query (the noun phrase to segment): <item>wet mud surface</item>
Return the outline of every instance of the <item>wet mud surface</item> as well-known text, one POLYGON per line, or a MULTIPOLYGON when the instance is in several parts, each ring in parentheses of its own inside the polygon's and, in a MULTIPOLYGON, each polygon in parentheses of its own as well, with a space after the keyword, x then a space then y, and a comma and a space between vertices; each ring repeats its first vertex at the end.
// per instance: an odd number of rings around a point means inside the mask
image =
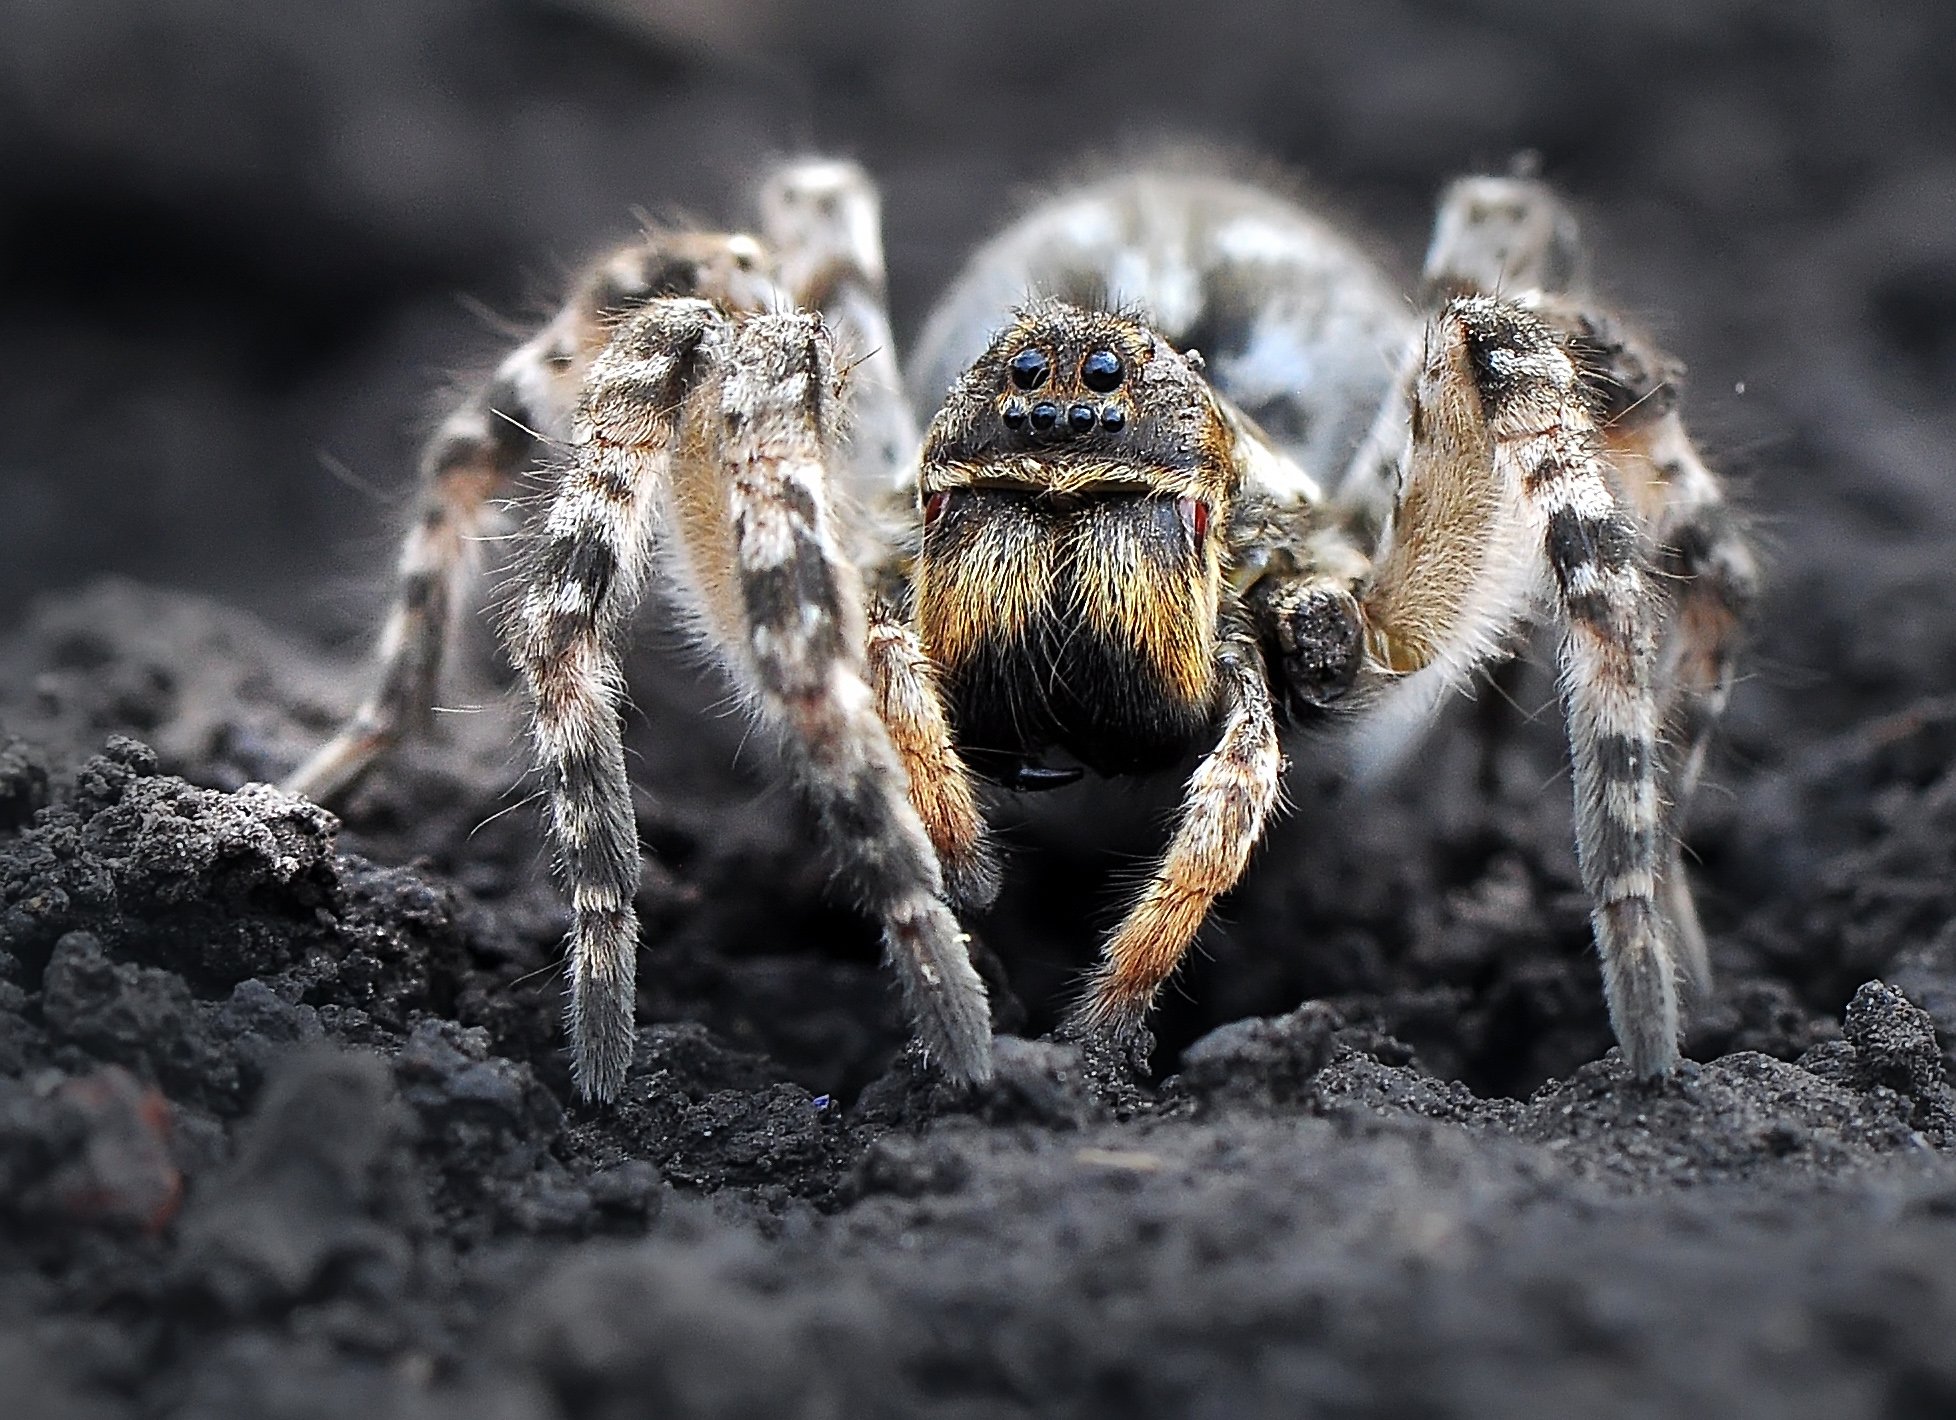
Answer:
MULTIPOLYGON (((1528 4, 1476 5, 1468 22, 1396 5, 1243 50, 1257 5, 1168 58, 1124 49, 1057 88, 1004 63, 1000 22, 837 11, 823 26, 759 5, 741 34, 616 18, 631 7, 423 5, 372 12, 360 46, 301 28, 102 5, 87 36, 21 9, 0 141, 25 213, 6 228, 7 616, 0 638, 0 1414, 23 1415, 510 1416, 1500 1415, 1941 1416, 1956 1408, 1956 634, 1956 400, 1956 120, 1927 55, 1952 38, 1939 12, 1876 34, 1843 7, 1652 6, 1636 25, 1548 35, 1528 4), (1546 671, 1523 680, 1496 749, 1483 748, 1484 706, 1458 704, 1396 780, 1361 793, 1325 744, 1295 744, 1290 807, 1160 1017, 1153 1078, 1121 1086, 1048 1032, 1172 801, 1173 784, 1093 786, 998 807, 1010 861, 1000 905, 974 924, 1005 1030, 993 1087, 956 1095, 914 1059, 870 929, 829 886, 805 821, 710 679, 651 634, 634 678, 645 936, 637 1065, 615 1109, 574 1105, 558 1028, 561 904, 542 861, 504 681, 484 640, 461 658, 438 729, 331 813, 271 790, 354 698, 364 627, 393 512, 317 472, 322 448, 360 479, 398 487, 430 372, 492 361, 497 337, 451 311, 453 289, 505 299, 538 252, 588 250, 633 200, 728 204, 738 163, 805 140, 842 143, 890 175, 893 274, 907 325, 1009 188, 1093 146, 1092 120, 1124 102, 1162 129, 1172 106, 1130 89, 1179 68, 1179 94, 1215 92, 1214 130, 1302 164, 1410 267, 1426 201, 1450 171, 1533 145, 1587 213, 1604 283, 1688 361, 1687 410, 1750 508, 1769 576, 1749 665, 1689 834, 1717 978, 1674 1081, 1632 1082, 1612 1049, 1571 849, 1564 756, 1546 671), (127 116, 171 97, 165 66, 84 122, 51 98, 60 74, 98 77, 160 33, 227 76, 229 102, 259 122, 225 148, 216 116, 186 106, 180 145, 127 116), (61 160, 86 166, 95 210, 156 241, 160 276, 107 275, 115 311, 29 218, 82 228, 61 160), (1079 135, 1031 171, 978 111, 1079 135), (360 138, 369 107, 415 141, 360 138), (336 114, 334 167, 307 123, 336 114)), ((1056 11, 1055 45, 1102 32, 1056 11)))

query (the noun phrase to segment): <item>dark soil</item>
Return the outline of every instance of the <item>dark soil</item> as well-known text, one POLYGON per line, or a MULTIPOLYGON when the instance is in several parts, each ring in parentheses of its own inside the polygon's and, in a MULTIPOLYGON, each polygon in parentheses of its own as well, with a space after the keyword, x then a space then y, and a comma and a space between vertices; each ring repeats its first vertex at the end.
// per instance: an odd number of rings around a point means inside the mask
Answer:
POLYGON ((1040 7, 371 3, 326 7, 0 1, 0 606, 0 890, 0 1415, 371 1416, 1941 1416, 1956 1412, 1956 579, 1956 89, 1956 11, 1724 3, 1312 7, 1040 7), (1431 195, 1450 173, 1530 147, 1586 211, 1601 282, 1690 364, 1687 410, 1750 507, 1770 577, 1744 684, 1690 834, 1718 978, 1675 1081, 1637 1084, 1612 1050, 1570 846, 1566 772, 1546 674, 1522 682, 1513 726, 1491 754, 1462 703, 1396 782, 1362 795, 1309 742, 1296 746, 1292 807, 1161 1017, 1155 1079, 1123 1089, 1071 1049, 1043 1042, 1175 786, 1092 786, 1000 808, 1012 854, 1007 893, 976 926, 1000 1004, 999 1082, 960 1097, 915 1062, 870 929, 828 885, 806 824, 711 682, 654 637, 634 682, 647 938, 637 1067, 617 1108, 573 1105, 558 1028, 561 905, 542 863, 507 696, 485 638, 462 658, 441 726, 332 815, 269 789, 350 703, 416 433, 445 372, 489 364, 501 337, 451 293, 517 312, 644 204, 737 214, 741 183, 771 151, 815 144, 855 151, 885 177, 902 324, 1020 189, 1073 161, 1175 134, 1240 143, 1297 166, 1410 269, 1431 195))

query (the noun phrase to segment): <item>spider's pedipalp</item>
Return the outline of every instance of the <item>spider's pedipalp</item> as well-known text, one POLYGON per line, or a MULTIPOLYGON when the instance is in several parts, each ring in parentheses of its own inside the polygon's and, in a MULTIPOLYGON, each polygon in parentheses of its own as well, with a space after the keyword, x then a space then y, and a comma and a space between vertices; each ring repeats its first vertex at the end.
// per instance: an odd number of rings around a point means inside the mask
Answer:
POLYGON ((1280 796, 1284 764, 1272 701, 1257 647, 1245 636, 1231 636, 1219 645, 1216 660, 1223 701, 1221 733, 1215 746, 1197 767, 1186 786, 1181 820, 1169 846, 1141 896, 1103 949, 1104 963, 1090 981, 1088 993, 1069 1019, 1069 1029, 1130 1045, 1138 1038, 1146 1015, 1162 984, 1171 976, 1217 900, 1239 880, 1280 796))
POLYGON ((935 848, 951 898, 966 909, 990 906, 999 889, 999 869, 970 775, 956 745, 936 683, 936 671, 923 650, 915 630, 900 619, 892 607, 879 599, 870 606, 867 657, 870 683, 875 691, 878 712, 905 767, 912 801, 935 848))

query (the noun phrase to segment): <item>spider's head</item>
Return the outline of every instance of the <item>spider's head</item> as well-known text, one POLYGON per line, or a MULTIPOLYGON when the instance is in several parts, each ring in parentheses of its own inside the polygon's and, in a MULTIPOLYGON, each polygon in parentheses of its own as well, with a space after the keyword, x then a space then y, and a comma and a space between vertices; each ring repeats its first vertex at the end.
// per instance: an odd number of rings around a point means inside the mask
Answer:
POLYGON ((1213 657, 1234 469, 1229 431, 1198 367, 1135 319, 1050 302, 1027 308, 958 381, 926 434, 919 482, 923 536, 917 575, 918 629, 945 678, 961 740, 970 748, 1013 756, 1056 743, 1103 772, 1116 772, 1174 758, 1208 721, 1214 696, 1213 657))

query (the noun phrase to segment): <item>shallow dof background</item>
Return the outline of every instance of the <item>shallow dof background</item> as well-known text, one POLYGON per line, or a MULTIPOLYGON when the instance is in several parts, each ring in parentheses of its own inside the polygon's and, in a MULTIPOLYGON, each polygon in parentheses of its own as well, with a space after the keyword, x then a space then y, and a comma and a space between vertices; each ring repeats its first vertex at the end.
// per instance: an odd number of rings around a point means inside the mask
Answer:
POLYGON ((634 208, 739 223, 750 177, 771 155, 814 148, 857 155, 885 181, 894 301, 907 332, 964 251, 1055 172, 1173 138, 1219 139, 1292 166, 1410 270, 1434 193, 1449 176, 1529 149, 1588 213, 1603 287, 1658 329, 1692 367, 1695 418, 1725 462, 1755 479, 1766 526, 1812 514, 1878 538, 1946 527, 1956 332, 1956 89, 1943 80, 1956 49, 1956 12, 1947 6, 1680 0, 1608 5, 1486 0, 1469 3, 1006 5, 755 0, 351 0, 328 6, 187 0, 2 0, 0 36, 0 618, 33 593, 113 570, 221 593, 283 621, 352 638, 370 614, 415 448, 455 380, 492 362, 508 321, 532 320, 575 262, 634 228, 634 208), (1804 489, 1787 471, 1819 465, 1836 487, 1804 489))
MULTIPOLYGON (((588 0, 0 0, 0 720, 0 895, 0 1415, 418 1417, 1204 1415, 1943 1417, 1956 1412, 1956 1092, 1956 473, 1956 6, 1703 0, 1036 5, 588 0), (670 672, 634 680, 645 938, 637 1065, 616 1108, 574 1103, 559 1028, 562 910, 528 813, 503 813, 519 762, 507 716, 452 717, 329 815, 267 790, 351 702, 421 434, 584 258, 652 213, 741 221, 751 178, 773 155, 816 148, 859 156, 883 179, 900 335, 969 247, 1056 173, 1191 137, 1286 164, 1409 274, 1443 182, 1528 149, 1584 213, 1600 287, 1688 362, 1687 417, 1742 496, 1768 575, 1740 685, 1689 833, 1718 978, 1673 1081, 1631 1081, 1611 1045, 1571 844, 1561 728, 1545 708, 1489 770, 1469 734, 1437 734, 1411 772, 1361 805, 1324 782, 1300 739, 1293 802, 1159 1015, 1158 1080, 1087 1086, 1079 1051, 1039 1040, 1092 956, 1122 872, 1158 848, 1171 782, 1002 805, 1008 887, 975 929, 1000 964, 998 1083, 968 1096, 939 1090, 913 1060, 871 927, 833 893, 788 795, 709 685, 670 672)), ((1540 673, 1516 697, 1527 711, 1553 701, 1540 673)))

